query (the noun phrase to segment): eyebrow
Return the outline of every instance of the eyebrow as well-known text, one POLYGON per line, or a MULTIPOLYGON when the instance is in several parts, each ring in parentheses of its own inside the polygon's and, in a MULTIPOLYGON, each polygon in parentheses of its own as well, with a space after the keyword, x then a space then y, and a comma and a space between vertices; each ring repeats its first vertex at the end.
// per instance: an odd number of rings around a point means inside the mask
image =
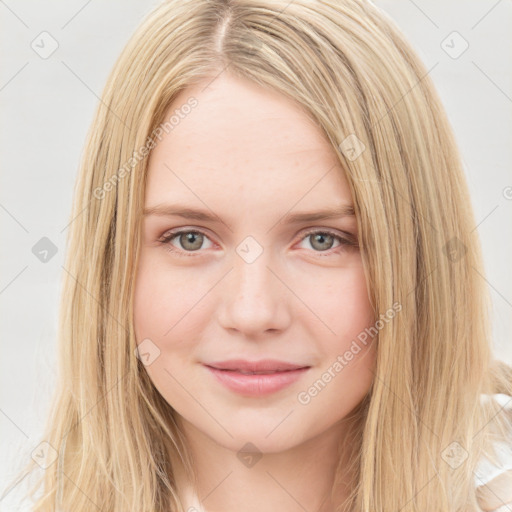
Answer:
MULTIPOLYGON (((312 211, 308 211, 295 213, 290 213, 283 216, 281 222, 289 224, 295 224, 330 219, 355 216, 354 206, 350 204, 342 204, 338 206, 312 211)), ((216 223, 223 222, 216 215, 204 210, 190 208, 180 205, 161 204, 145 208, 143 214, 145 216, 157 215, 158 216, 176 216, 188 219, 216 223)))

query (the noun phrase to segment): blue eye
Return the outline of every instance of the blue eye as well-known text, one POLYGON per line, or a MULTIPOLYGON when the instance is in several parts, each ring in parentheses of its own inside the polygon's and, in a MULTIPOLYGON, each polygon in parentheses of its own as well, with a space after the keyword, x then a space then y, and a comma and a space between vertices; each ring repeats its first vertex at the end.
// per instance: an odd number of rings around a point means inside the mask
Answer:
MULTIPOLYGON (((172 253, 178 256, 195 256, 199 254, 205 239, 209 241, 208 236, 200 230, 192 229, 178 229, 170 232, 158 241, 164 245, 167 245, 167 250, 172 253), (171 243, 176 237, 182 248, 177 247, 171 243)), ((314 252, 318 252, 321 256, 333 254, 332 250, 333 244, 332 240, 338 241, 339 245, 333 249, 338 249, 338 253, 359 247, 357 241, 353 236, 348 234, 344 237, 328 229, 314 229, 307 232, 302 236, 301 241, 308 239, 313 239, 312 247, 320 247, 320 250, 314 250, 314 252), (322 251, 322 245, 326 245, 329 247, 323 247, 322 251)))

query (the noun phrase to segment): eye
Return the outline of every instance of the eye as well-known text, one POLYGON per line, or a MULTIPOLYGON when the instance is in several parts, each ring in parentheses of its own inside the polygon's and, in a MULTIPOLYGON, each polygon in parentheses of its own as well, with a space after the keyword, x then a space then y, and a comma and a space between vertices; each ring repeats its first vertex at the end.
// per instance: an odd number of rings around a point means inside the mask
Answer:
POLYGON ((197 252, 202 246, 205 239, 209 240, 203 232, 197 230, 185 229, 177 230, 171 232, 160 240, 161 243, 168 246, 167 250, 180 256, 195 256, 195 254, 191 254, 189 253, 197 252), (176 248, 172 243, 172 242, 176 237, 181 247, 176 248))
MULTIPOLYGON (((319 230, 321 229, 314 229, 309 231, 303 236, 302 241, 310 240, 310 245, 315 249, 315 252, 323 253, 328 251, 327 256, 332 254, 331 250, 333 246, 333 240, 338 241, 338 246, 339 252, 345 251, 351 248, 358 248, 358 243, 354 236, 347 233, 344 237, 335 232, 327 229, 319 230)), ((320 255, 324 257, 324 254, 320 255)))
MULTIPOLYGON (((192 229, 179 229, 169 232, 158 241, 163 245, 167 245, 167 250, 179 256, 196 256, 202 247, 205 240, 209 240, 208 236, 200 230, 192 229), (181 247, 177 247, 172 243, 175 238, 181 247)), ((333 240, 339 242, 337 248, 339 253, 359 246, 354 236, 347 233, 344 237, 335 232, 328 229, 314 229, 309 231, 302 236, 301 241, 311 240, 310 245, 316 253, 328 253, 325 255, 332 255, 333 240)))

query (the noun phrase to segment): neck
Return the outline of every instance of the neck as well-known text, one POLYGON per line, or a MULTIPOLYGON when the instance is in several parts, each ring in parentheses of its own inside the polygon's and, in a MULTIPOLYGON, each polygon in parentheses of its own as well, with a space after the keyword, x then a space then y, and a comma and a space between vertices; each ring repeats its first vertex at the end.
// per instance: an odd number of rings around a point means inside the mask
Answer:
POLYGON ((348 498, 348 471, 340 475, 336 490, 334 486, 337 467, 347 467, 348 455, 346 444, 342 440, 348 438, 347 426, 340 422, 321 435, 283 452, 271 453, 240 453, 219 444, 181 417, 177 423, 187 439, 197 480, 195 486, 185 478, 183 468, 176 468, 176 479, 178 490, 184 509, 196 512, 211 512, 221 510, 225 512, 280 510, 280 512, 333 512, 348 498))

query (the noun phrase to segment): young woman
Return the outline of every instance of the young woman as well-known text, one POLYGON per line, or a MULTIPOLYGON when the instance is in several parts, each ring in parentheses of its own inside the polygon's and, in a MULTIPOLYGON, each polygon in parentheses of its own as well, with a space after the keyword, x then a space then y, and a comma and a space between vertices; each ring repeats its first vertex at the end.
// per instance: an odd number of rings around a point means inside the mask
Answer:
POLYGON ((140 25, 113 69, 91 128, 78 180, 69 234, 60 329, 60 379, 44 438, 45 463, 30 466, 43 468, 35 511, 321 511, 502 511, 512 509, 512 369, 493 358, 487 291, 479 243, 459 152, 445 113, 426 70, 394 23, 371 3, 363 0, 171 0, 159 4, 140 25))

